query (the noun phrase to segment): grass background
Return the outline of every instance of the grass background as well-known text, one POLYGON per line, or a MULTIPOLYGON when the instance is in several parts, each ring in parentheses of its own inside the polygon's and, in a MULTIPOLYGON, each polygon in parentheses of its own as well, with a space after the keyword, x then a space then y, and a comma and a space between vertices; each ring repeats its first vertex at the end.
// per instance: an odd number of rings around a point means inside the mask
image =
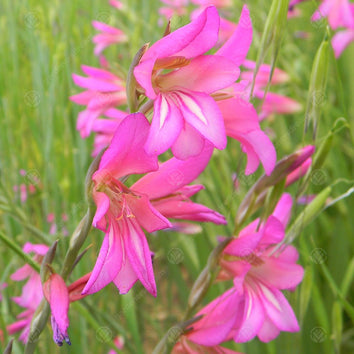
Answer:
MULTIPOLYGON (((75 129, 77 114, 82 108, 70 102, 67 97, 80 91, 71 80, 71 73, 81 73, 80 64, 98 66, 91 39, 95 32, 91 25, 91 20, 99 20, 123 29, 130 37, 129 43, 107 49, 107 59, 118 62, 126 73, 132 57, 144 42, 153 42, 162 36, 163 28, 157 25, 159 1, 126 1, 126 11, 120 13, 103 0, 47 1, 42 0, 17 2, 9 0, 2 0, 0 4, 0 165, 1 180, 16 207, 11 209, 1 196, 1 229, 21 246, 28 241, 38 244, 42 240, 28 229, 33 225, 40 230, 49 244, 59 237, 59 247, 54 267, 58 270, 69 241, 61 232, 64 226, 72 233, 85 211, 83 178, 91 161, 92 137, 83 141, 75 129), (17 194, 13 192, 13 185, 36 183, 36 192, 30 195, 27 203, 21 203, 17 194), (50 226, 46 219, 49 213, 54 213, 59 229, 55 235, 49 235, 50 226), (61 222, 62 212, 68 215, 68 222, 61 222), (24 177, 19 173, 20 168, 28 171, 24 177)), ((59 348, 52 342, 49 325, 40 338, 37 353, 108 353, 110 340, 120 333, 125 339, 125 353, 149 353, 166 331, 183 317, 189 289, 204 265, 218 235, 229 235, 233 227, 233 217, 244 195, 262 171, 248 177, 243 175, 245 161, 237 142, 230 141, 227 151, 217 153, 199 180, 207 187, 195 199, 224 214, 230 222, 229 226, 202 225, 203 231, 193 236, 164 231, 148 237, 150 247, 156 253, 155 272, 159 294, 155 300, 138 283, 128 295, 120 296, 113 285, 82 301, 82 306, 71 306, 69 334, 73 345, 59 348), (233 189, 232 174, 239 172, 241 185, 238 191, 233 189)), ((300 262, 306 269, 305 281, 295 292, 287 295, 301 324, 301 331, 295 334, 283 333, 273 342, 264 344, 257 340, 241 345, 231 343, 229 347, 248 353, 350 353, 354 351, 354 332, 353 321, 343 307, 343 297, 350 301, 353 297, 352 281, 354 269, 353 213, 354 199, 348 198, 325 210, 295 241, 300 253, 300 262)), ((306 104, 312 61, 325 32, 325 23, 312 24, 309 18, 318 4, 310 2, 300 5, 302 16, 288 21, 277 64, 291 75, 291 82, 276 90, 306 104)), ((354 49, 352 44, 338 60, 330 59, 327 88, 322 105, 323 110, 316 145, 318 147, 338 117, 344 117, 349 124, 354 114, 354 68, 352 64, 354 49)), ((325 162, 319 171, 319 178, 311 178, 308 193, 317 193, 340 179, 353 179, 353 122, 337 133, 325 162)), ((261 125, 271 133, 277 149, 278 159, 311 141, 310 135, 303 137, 304 111, 294 115, 273 117, 261 125)), ((22 284, 10 282, 9 277, 24 262, 1 243, 0 281, 9 283, 0 306, 0 329, 13 322, 21 309, 9 299, 20 294, 22 284)), ((258 0, 248 1, 255 30, 254 41, 248 57, 255 60, 270 3, 258 0)), ((71 276, 72 281, 92 269, 102 240, 102 233, 93 229, 86 243, 93 246, 71 276)), ((334 187, 331 195, 334 199, 350 187, 342 181, 334 187)), ((219 284, 208 292, 205 303, 221 293, 222 288, 219 284)), ((231 11, 236 22, 242 5, 241 1, 235 1, 231 11)), ((172 27, 176 28, 188 22, 187 17, 173 18, 172 27)), ((13 353, 23 353, 23 345, 15 340, 13 353)), ((303 209, 298 205, 293 219, 303 209)), ((291 190, 295 194, 299 185, 294 185, 291 190)), ((5 332, 5 344, 9 340, 5 332)))

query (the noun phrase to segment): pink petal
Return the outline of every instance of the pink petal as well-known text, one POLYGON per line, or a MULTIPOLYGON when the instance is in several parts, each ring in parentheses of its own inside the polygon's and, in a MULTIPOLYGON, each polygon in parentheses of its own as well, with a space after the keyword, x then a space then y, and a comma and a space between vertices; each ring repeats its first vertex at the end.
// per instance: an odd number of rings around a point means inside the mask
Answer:
POLYGON ((145 236, 143 232, 140 227, 134 219, 126 219, 124 223, 124 227, 123 231, 124 235, 125 250, 130 263, 132 268, 143 285, 154 297, 157 293, 156 286, 152 264, 151 253, 145 236))
POLYGON ((170 201, 166 199, 157 205, 156 204, 156 209, 167 218, 172 218, 203 222, 212 222, 218 224, 227 224, 225 217, 215 211, 208 208, 203 205, 191 202, 175 201, 170 201))
POLYGON ((177 158, 181 160, 185 160, 191 157, 196 156, 200 154, 204 147, 205 142, 205 138, 194 128, 189 124, 185 122, 184 126, 175 142, 173 144, 171 148, 173 155, 177 158))
POLYGON ((138 199, 136 196, 127 194, 126 199, 130 209, 135 217, 137 222, 147 231, 151 233, 152 232, 163 229, 168 228, 172 226, 168 219, 154 208, 149 201, 148 197, 145 195, 140 195, 138 199))
POLYGON ((258 283, 260 293, 260 300, 262 303, 266 313, 269 318, 273 323, 279 330, 284 331, 294 332, 299 331, 299 326, 297 320, 293 311, 287 300, 281 292, 275 288, 266 286, 261 283, 258 283))
POLYGON ((239 237, 230 242, 226 247, 224 251, 224 253, 236 256, 244 257, 252 253, 252 252, 258 245, 260 241, 262 236, 262 232, 257 232, 255 233, 251 233, 246 235, 242 237, 239 237))
POLYGON ((43 291, 46 298, 50 305, 51 311, 60 331, 64 336, 67 335, 67 331, 69 324, 68 314, 69 306, 69 295, 68 290, 64 281, 60 275, 55 273, 50 276, 48 280, 44 283, 43 287, 43 291))
POLYGON ((223 117, 216 103, 209 95, 202 93, 183 90, 184 91, 178 91, 178 99, 181 111, 184 119, 217 148, 221 150, 225 148, 227 143, 223 117))
POLYGON ((155 95, 151 80, 152 71, 157 58, 163 58, 171 56, 183 56, 187 58, 193 58, 206 52, 214 46, 218 38, 219 20, 219 16, 216 8, 211 6, 207 8, 194 20, 189 24, 180 28, 159 40, 149 48, 142 58, 141 62, 134 70, 134 74, 138 82, 145 90, 147 96, 154 99, 155 95))
POLYGON ((23 247, 23 251, 26 253, 30 253, 32 252, 39 255, 45 255, 47 252, 49 248, 47 245, 41 244, 32 244, 28 242, 27 241, 23 247))
POLYGON ((290 194, 286 193, 284 193, 277 204, 275 209, 272 215, 278 219, 284 226, 285 227, 288 223, 289 219, 291 215, 292 202, 292 198, 290 194))
POLYGON ((145 147, 147 153, 157 155, 164 152, 175 142, 183 127, 183 121, 181 113, 177 106, 175 104, 173 99, 174 95, 163 94, 159 94, 154 103, 154 113, 151 126, 145 147))
POLYGON ((295 287, 302 281, 304 272, 303 268, 299 265, 292 263, 280 260, 275 257, 269 257, 264 259, 263 257, 264 263, 257 267, 252 267, 252 274, 258 277, 262 282, 267 284, 278 289, 291 289, 295 287))
POLYGON ((279 335, 280 331, 270 320, 270 319, 266 317, 264 322, 262 326, 257 335, 259 339, 263 342, 268 342, 274 339, 279 335))
POLYGON ((188 184, 197 178, 207 165, 213 152, 213 148, 210 144, 206 145, 202 153, 195 157, 192 157, 186 160, 180 160, 173 158, 160 165, 159 170, 148 174, 143 177, 132 186, 131 189, 149 196, 150 200, 160 198, 171 194, 188 184))
MULTIPOLYGON (((144 115, 140 113, 135 113, 126 117, 117 129, 109 147, 102 156, 98 171, 100 176, 106 173, 112 174, 116 178, 132 174, 145 173, 154 170, 158 168, 156 156, 151 156, 146 153, 143 148, 149 131, 150 126, 144 115)), ((96 173, 94 178, 97 178, 96 173)))
POLYGON ((188 339, 193 342, 201 345, 210 346, 218 345, 224 341, 238 317, 241 309, 242 298, 232 289, 230 289, 207 305, 202 310, 198 312, 196 316, 204 314, 204 316, 197 322, 193 324, 193 330, 187 334, 188 339))
POLYGON ((106 92, 117 91, 122 89, 121 87, 113 82, 106 81, 99 79, 88 77, 84 77, 74 74, 73 73, 72 77, 75 84, 81 87, 95 91, 106 92))
POLYGON ((242 321, 239 327, 235 328, 236 332, 234 335, 234 341, 237 343, 241 343, 248 342, 256 336, 262 325, 265 317, 264 312, 263 306, 254 290, 249 287, 245 287, 245 302, 242 321))
POLYGON ((332 45, 335 53, 335 57, 338 58, 349 44, 354 41, 354 32, 353 28, 348 30, 338 32, 333 36, 332 41, 332 45))
POLYGON ((110 204, 110 200, 108 196, 105 193, 94 191, 93 196, 94 199, 97 207, 95 215, 93 219, 93 226, 98 228, 102 230, 102 231, 106 231, 106 227, 107 221, 105 218, 105 216, 109 208, 110 204))
POLYGON ((250 16, 249 11, 246 5, 244 5, 241 14, 237 27, 233 34, 226 42, 215 54, 229 58, 231 60, 238 66, 242 64, 246 57, 249 49, 252 42, 252 22, 250 16))
POLYGON ((92 21, 92 24, 94 28, 100 31, 101 31, 112 34, 118 34, 122 32, 122 31, 112 26, 110 26, 104 23, 97 21, 92 21))
POLYGON ((263 234, 262 238, 261 243, 263 246, 267 246, 280 243, 284 238, 285 234, 285 228, 283 224, 275 217, 274 216, 270 216, 267 220, 263 228, 263 234))
POLYGON ((269 138, 267 136, 260 128, 258 121, 258 115, 254 108, 250 103, 240 99, 227 99, 229 100, 220 101, 218 105, 222 113, 225 123, 226 134, 231 137, 241 142, 243 149, 247 155, 247 164, 245 174, 253 173, 257 168, 259 164, 259 161, 261 161, 268 176, 272 171, 275 165, 276 159, 276 154, 275 149, 269 138))
POLYGON ((11 273, 10 279, 16 281, 21 281, 25 279, 31 275, 33 273, 33 269, 27 264, 20 268, 12 274, 11 273))
POLYGON ((100 68, 92 67, 84 65, 82 65, 81 68, 84 73, 88 76, 94 77, 98 79, 109 81, 112 81, 120 79, 119 78, 115 76, 115 75, 108 71, 100 68))
POLYGON ((114 283, 118 289, 120 294, 126 294, 132 287, 138 279, 137 275, 132 267, 128 258, 126 258, 124 264, 123 264, 121 269, 117 275, 113 280, 114 283))
POLYGON ((89 280, 83 290, 82 294, 92 294, 100 290, 111 282, 112 282, 119 272, 122 266, 122 258, 124 254, 123 252, 119 226, 110 225, 110 229, 108 234, 106 234, 99 253, 96 263, 89 280))
POLYGON ((179 86, 192 91, 204 92, 209 94, 229 86, 237 80, 240 72, 239 68, 229 59, 218 55, 203 55, 192 60, 188 65, 163 76, 160 83, 161 87, 167 90, 177 86, 179 86))

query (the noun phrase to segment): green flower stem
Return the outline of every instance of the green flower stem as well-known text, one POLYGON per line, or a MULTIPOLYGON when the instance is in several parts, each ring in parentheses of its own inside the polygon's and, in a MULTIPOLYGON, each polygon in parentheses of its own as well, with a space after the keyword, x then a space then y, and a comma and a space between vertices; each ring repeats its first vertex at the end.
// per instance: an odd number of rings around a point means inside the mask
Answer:
POLYGON ((30 265, 33 269, 39 273, 40 271, 40 265, 33 260, 29 255, 22 251, 22 250, 14 241, 9 238, 4 234, 0 231, 0 239, 10 248, 22 258, 24 259, 26 263, 30 265))

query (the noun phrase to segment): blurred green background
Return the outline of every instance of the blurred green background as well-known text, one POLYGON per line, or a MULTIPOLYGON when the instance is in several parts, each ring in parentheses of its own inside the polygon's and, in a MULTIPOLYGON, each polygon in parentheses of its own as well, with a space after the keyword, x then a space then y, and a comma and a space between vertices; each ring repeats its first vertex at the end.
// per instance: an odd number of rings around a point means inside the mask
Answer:
MULTIPOLYGON (((2 183, 13 203, 9 205, 1 195, 1 230, 21 246, 26 242, 39 243, 45 238, 48 244, 59 238, 59 247, 54 267, 58 270, 70 240, 62 234, 66 228, 70 235, 85 213, 84 180, 91 158, 93 138, 82 140, 76 130, 77 113, 83 109, 69 101, 68 96, 82 91, 72 83, 71 73, 81 74, 80 65, 100 66, 93 52, 92 36, 96 33, 90 23, 93 19, 121 28, 130 38, 128 43, 115 46, 105 51, 108 61, 118 63, 126 73, 135 53, 145 42, 153 42, 161 37, 165 26, 158 26, 160 1, 125 0, 126 10, 121 12, 109 6, 106 0, 45 1, 41 0, 21 1, 1 0, 0 5, 0 169, 2 183), (21 204, 19 193, 12 189, 22 184, 35 184, 35 191, 21 204), (50 226, 46 216, 54 212, 58 231, 49 236, 50 226), (40 235, 33 233, 30 225, 42 231, 40 235), (62 213, 68 214, 68 221, 62 221, 62 213), (27 171, 25 175, 20 174, 21 168, 27 171)), ((120 296, 113 284, 82 301, 83 307, 71 305, 69 334, 73 345, 59 348, 52 342, 49 324, 39 340, 38 353, 107 353, 110 347, 109 341, 121 334, 126 342, 123 353, 149 353, 168 329, 183 318, 189 289, 206 262, 208 255, 216 244, 218 235, 231 235, 236 210, 250 186, 262 173, 261 166, 255 175, 244 176, 245 159, 237 142, 230 140, 227 151, 217 152, 206 170, 198 180, 207 187, 195 199, 223 213, 229 221, 229 226, 202 225, 202 232, 195 235, 182 235, 172 232, 162 232, 148 236, 150 247, 155 253, 155 273, 159 295, 155 299, 138 283, 128 295, 120 296), (240 187, 235 191, 232 176, 238 172, 240 187)), ((265 344, 257 340, 241 345, 230 343, 229 347, 247 353, 354 353, 354 325, 340 298, 353 299, 354 248, 353 221, 354 199, 350 197, 326 209, 295 241, 300 253, 300 262, 306 269, 305 281, 295 292, 286 294, 301 324, 300 333, 283 333, 273 342, 265 344)), ((327 88, 324 98, 316 145, 318 147, 338 117, 344 117, 350 125, 336 133, 327 159, 309 185, 308 194, 317 193, 336 182, 331 195, 335 199, 351 186, 343 180, 353 180, 353 162, 354 68, 353 64, 354 48, 352 44, 336 62, 331 52, 327 88)), ((291 76, 291 82, 271 90, 286 95, 306 105, 312 62, 326 30, 325 23, 311 23, 310 18, 317 6, 316 2, 301 4, 302 15, 287 22, 277 64, 291 76)), ((304 110, 294 115, 272 117, 262 124, 274 141, 279 159, 305 144, 312 143, 310 133, 303 137, 304 110)), ((21 259, 0 243, 0 282, 8 282, 0 307, 0 329, 12 323, 21 309, 9 299, 20 294, 22 285, 9 280, 9 275, 24 264, 21 259)), ((270 3, 259 0, 245 1, 250 8, 254 29, 254 40, 248 58, 255 60, 270 3)), ((104 234, 93 229, 85 245, 93 245, 72 274, 71 281, 92 270, 104 234)), ((222 292, 222 285, 214 285, 207 295, 205 304, 222 292)), ((230 15, 236 23, 242 6, 242 1, 235 1, 230 15)), ((173 30, 189 21, 186 16, 172 19, 173 30)), ((15 340, 13 353, 23 353, 23 345, 15 340)), ((295 207, 294 220, 304 206, 295 207)), ((297 184, 289 189, 294 196, 298 188, 297 184)), ((5 331, 3 345, 10 340, 5 331)))

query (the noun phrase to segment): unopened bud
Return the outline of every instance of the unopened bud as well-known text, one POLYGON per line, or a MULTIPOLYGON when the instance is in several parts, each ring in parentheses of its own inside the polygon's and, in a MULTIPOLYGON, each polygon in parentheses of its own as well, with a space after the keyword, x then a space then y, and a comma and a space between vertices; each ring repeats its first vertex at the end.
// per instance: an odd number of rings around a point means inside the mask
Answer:
POLYGON ((47 280, 49 276, 49 273, 51 273, 51 268, 47 266, 49 265, 53 262, 55 255, 58 242, 58 240, 56 240, 48 250, 43 259, 41 266, 40 274, 42 283, 45 283, 47 280))
POLYGON ((313 137, 315 138, 318 123, 322 109, 321 107, 324 100, 326 88, 328 67, 329 59, 329 50, 328 27, 327 29, 325 37, 317 51, 312 67, 311 76, 310 75, 309 93, 307 103, 305 118, 305 124, 304 129, 306 134, 309 127, 311 120, 313 124, 313 137))

